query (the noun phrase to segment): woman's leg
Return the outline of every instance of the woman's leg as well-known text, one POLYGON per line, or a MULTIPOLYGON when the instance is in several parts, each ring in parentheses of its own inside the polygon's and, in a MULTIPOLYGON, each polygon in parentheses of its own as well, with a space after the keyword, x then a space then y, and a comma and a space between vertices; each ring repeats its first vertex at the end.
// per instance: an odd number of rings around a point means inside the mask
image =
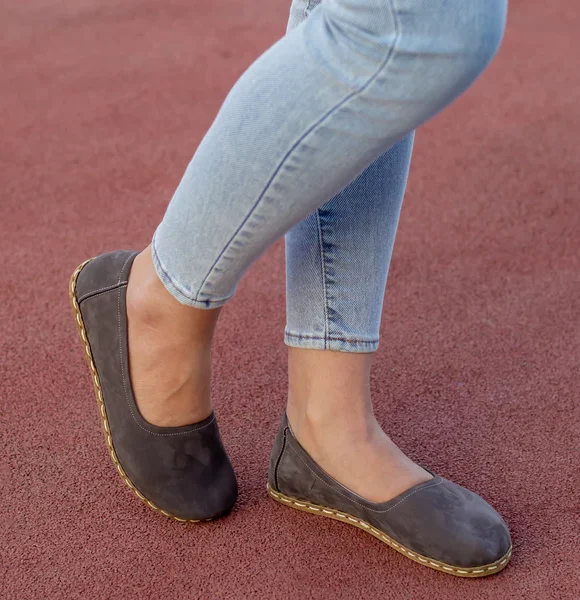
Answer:
MULTIPOLYGON (((381 156, 342 191, 315 211, 286 234, 287 292, 287 324, 284 341, 289 345, 289 388, 287 415, 295 435, 313 459, 333 477, 358 494, 372 501, 384 501, 431 477, 402 453, 381 429, 374 417, 370 393, 371 353, 377 348, 385 285, 406 184, 414 137, 412 132, 381 156)), ((321 0, 294 0, 290 14, 289 29, 299 25, 321 0)))
POLYGON ((196 390, 207 390, 208 371, 184 350, 195 342, 206 365, 216 313, 211 310, 222 306, 233 294, 237 283, 251 263, 283 234, 340 191, 388 149, 453 100, 481 73, 496 51, 503 33, 506 0, 423 1, 419 0, 328 0, 314 10, 309 18, 260 57, 237 82, 193 158, 153 239, 152 254, 144 253, 135 261, 128 288, 129 341, 131 349, 131 374, 140 408, 147 392, 149 418, 176 425, 209 409, 209 396, 196 390), (190 408, 198 401, 204 410, 190 408), (201 329, 207 337, 196 338, 201 329), (176 339, 167 339, 170 330, 176 339))

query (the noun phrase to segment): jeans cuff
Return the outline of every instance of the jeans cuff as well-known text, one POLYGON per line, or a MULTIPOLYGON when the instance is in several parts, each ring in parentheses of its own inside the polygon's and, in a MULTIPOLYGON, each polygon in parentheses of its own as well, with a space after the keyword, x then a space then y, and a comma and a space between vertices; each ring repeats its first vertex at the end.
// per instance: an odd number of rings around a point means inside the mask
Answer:
POLYGON ((167 268, 160 258, 157 250, 154 235, 151 245, 151 250, 154 267, 158 276, 169 293, 182 304, 200 309, 206 310, 221 307, 230 300, 231 296, 227 298, 214 300, 200 300, 194 299, 176 283, 169 273, 167 268))
POLYGON ((353 339, 346 336, 339 336, 333 335, 323 336, 319 336, 308 334, 301 334, 285 330, 284 337, 284 341, 286 345, 299 348, 337 351, 357 353, 369 353, 377 350, 379 343, 379 339, 369 340, 353 339))

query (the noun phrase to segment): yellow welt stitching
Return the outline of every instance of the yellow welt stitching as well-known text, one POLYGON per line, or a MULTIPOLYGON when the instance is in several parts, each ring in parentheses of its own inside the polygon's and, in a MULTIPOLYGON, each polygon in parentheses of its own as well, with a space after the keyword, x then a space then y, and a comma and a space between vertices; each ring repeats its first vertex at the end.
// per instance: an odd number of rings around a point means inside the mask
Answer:
MULTIPOLYGON (((87 260, 77 267, 70 279, 69 286, 69 295, 74 312, 77 325, 94 384, 97 402, 100 410, 103 428, 106 433, 105 438, 111 458, 123 480, 134 493, 146 504, 156 511, 181 523, 192 522, 199 522, 199 520, 190 520, 181 518, 171 514, 161 509, 144 497, 129 479, 122 468, 117 458, 113 448, 108 421, 102 395, 100 382, 94 362, 88 341, 86 331, 76 296, 76 283, 78 276, 82 270, 91 260, 87 260)), ((208 521, 212 519, 204 519, 208 521)))
MULTIPOLYGON (((469 569, 461 569, 450 567, 436 561, 426 559, 412 552, 361 520, 358 520, 351 516, 321 507, 316 507, 308 504, 306 507, 311 510, 316 510, 326 514, 333 515, 345 521, 351 521, 373 533, 377 537, 404 554, 412 558, 412 559, 440 570, 461 575, 478 575, 487 571, 493 571, 506 563, 511 555, 512 551, 511 548, 507 555, 500 561, 483 569, 467 568, 469 569)), ((305 506, 297 502, 288 500, 282 495, 275 494, 269 489, 270 494, 278 498, 282 501, 288 502, 296 505, 305 506)))

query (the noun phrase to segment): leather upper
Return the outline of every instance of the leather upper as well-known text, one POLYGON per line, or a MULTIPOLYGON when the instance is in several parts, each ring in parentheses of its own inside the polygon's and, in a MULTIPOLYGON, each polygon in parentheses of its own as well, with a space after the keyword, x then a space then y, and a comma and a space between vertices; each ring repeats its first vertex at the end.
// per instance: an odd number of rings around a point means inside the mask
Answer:
POLYGON ((167 512, 184 519, 209 519, 227 512, 233 505, 237 496, 237 483, 233 469, 222 443, 214 413, 202 422, 182 427, 158 427, 147 422, 140 414, 133 395, 128 366, 126 295, 128 275, 136 253, 120 251, 99 256, 88 263, 78 276, 76 291, 93 358, 101 384, 108 422, 116 455, 129 479, 145 497, 167 512))
POLYGON ((500 515, 480 496, 454 483, 436 475, 430 480, 419 484, 400 494, 388 502, 378 503, 369 502, 343 486, 324 471, 313 461, 295 438, 285 416, 276 438, 270 461, 269 484, 274 490, 292 498, 341 511, 365 521, 407 548, 422 555, 447 564, 460 567, 475 567, 489 564, 503 557, 508 551, 511 545, 509 530, 500 515))

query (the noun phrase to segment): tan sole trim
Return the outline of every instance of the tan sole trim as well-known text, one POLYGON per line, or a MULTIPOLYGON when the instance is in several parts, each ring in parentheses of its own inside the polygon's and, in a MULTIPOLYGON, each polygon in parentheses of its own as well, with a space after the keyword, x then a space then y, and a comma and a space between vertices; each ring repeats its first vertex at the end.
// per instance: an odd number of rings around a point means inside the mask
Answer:
POLYGON ((368 523, 345 513, 326 507, 298 500, 275 491, 268 484, 267 489, 270 496, 278 502, 295 509, 341 521, 359 528, 387 544, 398 552, 416 562, 432 569, 460 577, 474 578, 488 576, 499 572, 505 568, 511 558, 512 548, 501 558, 496 562, 478 567, 462 568, 446 564, 421 555, 408 549, 368 523))
POLYGON ((89 259, 78 266, 71 277, 69 287, 69 296, 72 305, 77 326, 85 352, 85 357, 88 363, 90 369, 94 387, 95 394, 101 418, 103 431, 108 451, 118 472, 125 483, 132 491, 145 505, 166 517, 173 519, 181 523, 197 523, 201 520, 184 519, 174 515, 160 508, 142 494, 128 477, 121 465, 114 449, 106 412, 99 376, 94 362, 82 316, 76 296, 76 283, 78 276, 82 270, 92 259, 89 259))

